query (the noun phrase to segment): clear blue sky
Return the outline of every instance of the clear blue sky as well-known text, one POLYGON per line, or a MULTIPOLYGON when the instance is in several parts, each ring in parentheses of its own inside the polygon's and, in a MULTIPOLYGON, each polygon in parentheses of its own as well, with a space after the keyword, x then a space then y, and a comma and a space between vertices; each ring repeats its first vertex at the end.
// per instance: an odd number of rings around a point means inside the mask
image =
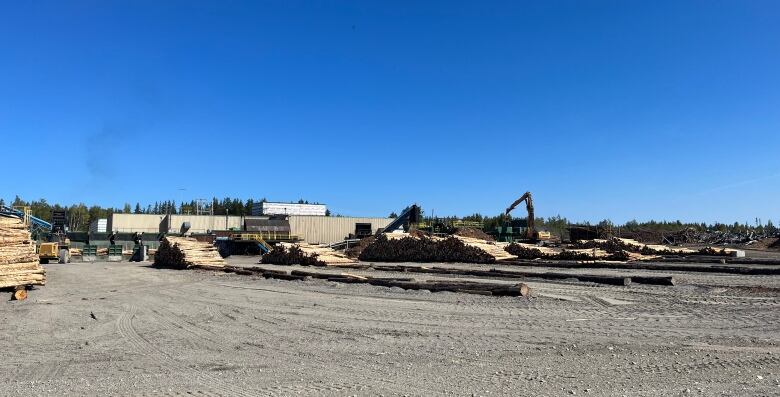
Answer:
POLYGON ((752 221, 757 217, 780 221, 780 5, 776 1, 618 1, 452 2, 181 1, 58 1, 4 2, 0 8, 0 126, 2 142, 0 197, 46 198, 50 202, 114 205, 172 199, 224 196, 288 201, 300 198, 327 203, 334 212, 349 215, 386 215, 415 201, 438 214, 498 213, 525 190, 533 191, 540 216, 560 214, 575 220, 679 219, 697 221, 752 221))

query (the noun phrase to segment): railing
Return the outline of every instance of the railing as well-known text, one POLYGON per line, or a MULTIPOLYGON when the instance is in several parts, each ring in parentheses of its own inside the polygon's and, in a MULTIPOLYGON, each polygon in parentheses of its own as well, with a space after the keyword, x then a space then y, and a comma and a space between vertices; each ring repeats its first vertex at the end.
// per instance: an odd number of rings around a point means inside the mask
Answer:
POLYGON ((483 226, 482 222, 472 221, 453 221, 452 224, 453 227, 465 227, 472 228, 481 229, 484 227, 483 226))
MULTIPOLYGON (((267 232, 263 233, 241 234, 236 234, 232 235, 233 239, 239 241, 250 241, 255 242, 263 253, 267 253, 272 249, 271 245, 267 243, 265 238, 263 236, 265 235, 270 236, 275 234, 278 232, 267 232)), ((289 232, 284 234, 289 237, 289 232)))
POLYGON ((231 237, 234 240, 243 241, 247 241, 252 240, 257 241, 261 240, 266 241, 295 241, 300 240, 300 237, 289 232, 267 231, 262 232, 246 233, 240 233, 232 234, 231 237))

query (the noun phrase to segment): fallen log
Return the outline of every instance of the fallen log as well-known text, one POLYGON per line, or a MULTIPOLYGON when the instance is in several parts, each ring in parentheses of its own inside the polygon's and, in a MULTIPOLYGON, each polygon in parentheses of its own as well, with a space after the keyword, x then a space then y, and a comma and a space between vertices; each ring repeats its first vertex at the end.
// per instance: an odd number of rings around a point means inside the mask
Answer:
POLYGON ((368 278, 366 277, 349 273, 341 273, 340 276, 352 278, 363 280, 365 280, 368 278))
POLYGON ((428 290, 434 292, 448 291, 453 292, 471 293, 485 295, 508 296, 530 296, 531 291, 527 285, 522 283, 513 285, 480 282, 447 280, 448 281, 431 280, 423 282, 418 282, 411 278, 396 279, 392 278, 374 278, 366 276, 355 277, 338 274, 319 272, 308 272, 296 270, 289 273, 270 269, 264 269, 262 275, 267 278, 274 278, 286 280, 302 280, 309 277, 324 279, 334 282, 358 284, 369 284, 377 286, 394 287, 411 290, 428 290))
POLYGON ((632 276, 631 278, 633 282, 641 284, 659 285, 672 286, 676 285, 676 280, 671 276, 666 277, 662 276, 632 276))
MULTIPOLYGON (((384 271, 441 274, 445 274, 466 276, 485 277, 522 278, 533 278, 555 280, 565 280, 569 279, 584 282, 592 282, 602 284, 626 286, 632 284, 632 277, 626 276, 607 276, 591 275, 571 273, 564 273, 546 272, 542 273, 532 272, 524 272, 496 269, 484 270, 435 267, 431 268, 399 265, 395 266, 380 265, 382 266, 374 266, 372 269, 384 271)), ((658 281, 657 285, 666 285, 662 281, 658 281)))
POLYGON ((295 275, 278 272, 270 271, 262 272, 262 276, 266 278, 271 278, 284 280, 291 281, 300 281, 304 280, 308 277, 306 276, 295 275))
POLYGON ((780 267, 768 266, 763 266, 737 265, 733 266, 725 265, 713 265, 677 264, 653 262, 612 263, 608 262, 584 262, 562 261, 531 261, 518 260, 503 262, 501 263, 507 265, 564 268, 577 269, 618 269, 670 271, 712 273, 738 274, 749 275, 780 275, 780 267))
POLYGON ((315 272, 310 272, 298 270, 294 270, 289 273, 292 275, 307 277, 307 276, 310 277, 320 279, 326 279, 330 276, 329 275, 321 273, 315 272))

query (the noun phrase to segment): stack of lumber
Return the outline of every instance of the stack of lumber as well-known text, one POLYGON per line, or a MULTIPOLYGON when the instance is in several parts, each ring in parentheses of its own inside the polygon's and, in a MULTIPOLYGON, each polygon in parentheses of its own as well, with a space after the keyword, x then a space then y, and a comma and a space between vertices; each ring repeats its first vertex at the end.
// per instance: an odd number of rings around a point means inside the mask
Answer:
POLYGON ((682 255, 693 254, 697 253, 697 251, 685 248, 674 248, 663 245, 659 245, 649 244, 646 245, 632 239, 616 238, 614 239, 625 245, 632 247, 631 252, 641 252, 643 251, 649 253, 671 253, 678 254, 682 255))
POLYGON ((217 250, 213 245, 206 242, 200 242, 193 238, 189 237, 179 237, 165 236, 155 254, 154 266, 169 267, 183 269, 195 266, 204 267, 225 267, 225 262, 217 250))
POLYGON ((500 260, 517 259, 517 256, 508 253, 505 249, 506 243, 497 243, 494 241, 490 241, 483 239, 458 235, 457 234, 452 236, 467 245, 478 248, 484 251, 490 255, 496 260, 500 260))
POLYGON ((312 245, 304 243, 293 244, 289 243, 279 243, 283 246, 288 249, 294 246, 296 246, 304 253, 310 256, 316 256, 318 260, 326 263, 327 264, 334 264, 355 263, 356 261, 350 258, 344 253, 333 249, 324 245, 312 245))
POLYGON ((19 218, 0 216, 0 288, 4 288, 31 285, 45 285, 45 269, 40 265, 38 255, 36 254, 35 243, 31 238, 29 231, 19 218))

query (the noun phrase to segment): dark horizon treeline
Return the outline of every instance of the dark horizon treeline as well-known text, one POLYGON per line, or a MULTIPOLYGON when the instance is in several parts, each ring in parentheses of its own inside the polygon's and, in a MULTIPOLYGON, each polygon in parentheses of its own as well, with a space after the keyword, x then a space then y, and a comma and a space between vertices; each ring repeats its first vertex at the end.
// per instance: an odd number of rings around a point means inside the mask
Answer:
MULTIPOLYGON (((144 206, 137 202, 134 206, 126 202, 122 208, 104 207, 97 205, 87 206, 82 203, 65 206, 58 203, 50 204, 44 199, 26 201, 17 196, 10 204, 0 197, 0 205, 31 207, 32 215, 47 221, 51 221, 51 210, 67 210, 71 230, 86 231, 92 221, 103 218, 107 218, 114 213, 157 214, 195 214, 200 207, 202 213, 212 213, 208 205, 213 206, 213 215, 229 215, 246 216, 251 215, 253 204, 268 201, 264 198, 243 200, 227 197, 221 199, 215 198, 199 203, 194 200, 183 204, 172 200, 158 201, 144 206)), ((716 223, 711 224, 674 221, 649 221, 639 222, 634 220, 621 224, 615 224, 609 220, 603 220, 595 224, 588 222, 572 222, 564 217, 559 215, 551 217, 541 217, 536 219, 536 229, 546 229, 560 236, 568 225, 575 224, 598 226, 602 228, 619 228, 626 231, 672 232, 689 228, 701 231, 748 232, 776 234, 778 229, 771 220, 762 221, 756 217, 754 224, 736 222, 732 224, 716 223)), ((437 217, 437 220, 447 222, 457 220, 480 222, 486 230, 493 229, 503 223, 503 215, 489 216, 476 213, 462 217, 437 217)), ((308 204, 307 200, 300 199, 297 203, 308 204)), ((524 218, 521 214, 518 218, 524 218)))
MULTIPOLYGON (((27 206, 31 208, 32 215, 51 223, 51 210, 67 210, 70 229, 76 231, 87 231, 91 222, 103 218, 107 218, 113 213, 154 214, 160 215, 171 214, 195 214, 200 209, 200 213, 211 214, 213 209, 213 215, 229 215, 246 216, 251 215, 252 208, 255 203, 266 202, 266 198, 241 200, 227 197, 222 199, 215 198, 199 202, 193 200, 188 203, 178 203, 174 200, 157 201, 152 204, 142 205, 138 202, 133 206, 129 203, 125 203, 122 208, 104 207, 97 205, 87 206, 82 203, 65 206, 58 203, 50 204, 44 199, 29 201, 24 200, 17 195, 10 204, 0 197, 0 206, 27 206)), ((309 201, 302 199, 297 202, 308 205, 309 201)))
MULTIPOLYGON (((733 224, 728 224, 717 222, 711 224, 691 222, 673 221, 657 221, 653 220, 640 222, 635 219, 621 224, 614 224, 609 218, 596 223, 592 223, 588 221, 578 222, 572 222, 563 216, 558 216, 536 218, 536 229, 548 230, 560 236, 564 234, 566 227, 570 225, 595 226, 601 229, 628 232, 638 232, 671 233, 687 229, 693 229, 697 231, 714 231, 736 233, 753 232, 757 234, 776 234, 780 231, 770 219, 765 222, 756 217, 754 224, 734 222, 733 224)), ((492 229, 502 224, 504 216, 485 217, 478 213, 461 218, 461 220, 482 222, 484 229, 492 229)))

